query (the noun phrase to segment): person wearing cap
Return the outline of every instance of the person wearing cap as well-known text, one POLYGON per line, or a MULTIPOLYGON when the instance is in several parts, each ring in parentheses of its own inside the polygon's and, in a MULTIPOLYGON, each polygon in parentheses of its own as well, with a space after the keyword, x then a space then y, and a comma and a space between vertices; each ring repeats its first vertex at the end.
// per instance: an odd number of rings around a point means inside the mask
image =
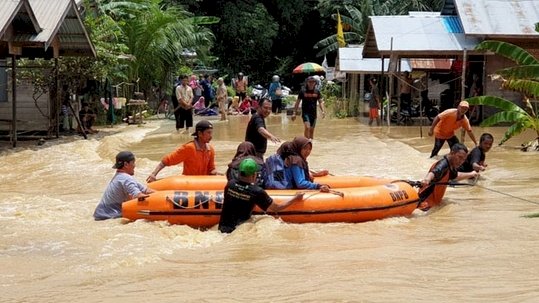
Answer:
POLYGON ((267 141, 268 139, 275 143, 280 142, 280 139, 275 136, 267 130, 265 122, 265 118, 271 113, 272 103, 268 98, 262 98, 259 105, 256 113, 252 115, 252 116, 248 123, 246 130, 245 141, 251 142, 255 147, 258 157, 263 158, 264 155, 267 149, 267 141))
POLYGON ((208 143, 212 140, 213 126, 208 120, 200 120, 195 127, 195 132, 191 135, 195 137, 194 140, 188 142, 182 145, 172 152, 164 156, 156 167, 146 180, 149 183, 155 181, 159 172, 165 167, 183 163, 183 175, 215 175, 220 174, 216 171, 215 164, 215 153, 214 148, 208 143))
POLYGON ((218 229, 223 233, 230 233, 234 231, 237 226, 250 219, 254 207, 257 206, 265 211, 276 212, 284 209, 294 203, 303 199, 303 193, 298 193, 289 200, 281 204, 274 201, 263 188, 255 184, 258 172, 261 168, 254 159, 248 158, 241 161, 239 168, 239 176, 237 180, 233 179, 228 182, 224 190, 224 199, 218 229))
POLYGON ((179 113, 179 118, 176 122, 176 130, 179 131, 185 126, 185 133, 189 133, 189 129, 193 124, 193 100, 194 98, 192 89, 189 85, 189 80, 187 75, 183 75, 181 78, 181 85, 177 86, 175 92, 177 100, 179 105, 173 110, 179 113))
POLYGON ((297 114, 300 101, 302 104, 302 117, 304 124, 304 135, 306 138, 313 139, 314 137, 314 130, 316 125, 317 113, 317 104, 319 104, 323 119, 325 116, 325 111, 324 104, 321 93, 316 87, 316 80, 313 76, 309 76, 307 79, 306 87, 301 90, 299 94, 295 103, 293 116, 292 117, 292 121, 295 121, 297 114))
POLYGON ((474 135, 468 119, 465 115, 469 108, 469 105, 467 101, 461 101, 456 109, 454 108, 448 109, 439 114, 433 121, 428 133, 429 137, 434 134, 435 140, 434 146, 431 153, 430 158, 437 156, 445 141, 447 141, 450 147, 459 142, 458 139, 454 132, 461 127, 466 130, 469 136, 476 146, 478 144, 474 135))
POLYGON ((133 153, 129 151, 121 151, 116 156, 116 162, 112 168, 116 169, 116 173, 108 185, 102 197, 93 214, 95 220, 103 220, 122 217, 122 203, 135 198, 144 198, 154 191, 139 182, 133 177, 135 169, 135 157, 133 153))
POLYGON ((463 180, 471 178, 476 178, 480 175, 477 171, 465 172, 459 172, 458 169, 464 162, 467 156, 468 150, 463 144, 457 142, 451 146, 450 153, 446 155, 440 160, 433 164, 426 176, 421 182, 422 186, 418 191, 420 203, 418 208, 425 211, 436 205, 440 204, 444 195, 449 182, 463 180))
POLYGON ((227 117, 227 107, 226 105, 228 97, 227 94, 227 89, 224 83, 224 79, 222 78, 218 78, 217 83, 218 86, 216 92, 216 96, 220 114, 221 114, 221 118, 220 121, 226 121, 227 117))
POLYGON ((312 140, 299 135, 293 139, 284 158, 285 178, 288 182, 289 186, 288 188, 303 189, 319 189, 323 192, 329 192, 329 185, 314 182, 313 177, 321 177, 329 174, 328 170, 322 170, 311 175, 307 160, 312 151, 312 140))

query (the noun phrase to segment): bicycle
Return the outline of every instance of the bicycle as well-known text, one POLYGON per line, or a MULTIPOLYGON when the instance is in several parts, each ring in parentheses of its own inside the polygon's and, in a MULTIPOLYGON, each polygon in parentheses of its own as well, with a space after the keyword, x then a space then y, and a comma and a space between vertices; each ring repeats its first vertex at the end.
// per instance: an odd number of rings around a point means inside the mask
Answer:
POLYGON ((169 105, 169 101, 165 98, 163 98, 160 103, 156 111, 156 114, 157 118, 162 119, 166 119, 171 118, 169 117, 173 115, 173 113, 169 105))

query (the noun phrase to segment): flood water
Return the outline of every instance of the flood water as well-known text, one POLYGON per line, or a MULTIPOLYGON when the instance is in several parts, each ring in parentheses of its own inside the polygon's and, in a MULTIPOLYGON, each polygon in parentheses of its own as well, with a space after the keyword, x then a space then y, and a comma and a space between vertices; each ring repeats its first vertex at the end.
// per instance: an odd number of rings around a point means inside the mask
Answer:
MULTIPOLYGON (((111 168, 115 154, 122 149, 131 149, 137 156, 136 178, 143 182, 162 156, 191 137, 175 133, 173 121, 149 121, 141 126, 119 126, 113 129, 103 129, 96 139, 82 140, 62 139, 29 149, 2 150, 0 161, 0 302, 335 302, 537 302, 539 298, 539 218, 529 219, 522 216, 539 211, 539 152, 519 152, 517 146, 534 134, 525 134, 509 141, 502 147, 495 146, 487 155, 488 168, 475 187, 448 188, 443 206, 424 213, 417 210, 410 218, 394 218, 358 224, 287 224, 273 218, 262 216, 242 225, 232 235, 222 235, 214 227, 206 231, 160 222, 139 221, 126 224, 120 219, 97 222, 92 219, 93 211, 114 172, 111 168)), ((433 161, 428 157, 433 144, 433 138, 419 136, 419 127, 369 127, 353 119, 339 120, 324 119, 318 122, 310 164, 313 169, 327 168, 335 175, 365 175, 416 180, 422 179, 433 161)), ((223 172, 243 137, 249 117, 231 117, 228 123, 215 123, 213 145, 216 149, 218 169, 223 172)), ((301 121, 291 122, 285 115, 268 117, 267 128, 283 140, 303 133, 301 121)), ((492 132, 498 142, 505 128, 475 129, 476 138, 484 131, 492 132)), ((167 167, 160 173, 160 177, 180 173, 179 167, 167 167)), ((270 143, 267 156, 279 147, 270 143)), ((448 152, 447 144, 440 154, 448 152)))

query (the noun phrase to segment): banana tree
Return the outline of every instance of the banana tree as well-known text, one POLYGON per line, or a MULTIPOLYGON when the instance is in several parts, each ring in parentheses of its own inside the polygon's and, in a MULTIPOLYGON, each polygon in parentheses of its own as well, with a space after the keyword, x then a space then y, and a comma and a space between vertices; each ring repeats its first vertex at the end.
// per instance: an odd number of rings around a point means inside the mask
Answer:
POLYGON ((483 121, 480 125, 486 127, 496 125, 502 123, 510 123, 511 125, 507 130, 499 144, 501 145, 511 138, 527 130, 531 130, 535 132, 536 138, 526 143, 522 144, 522 150, 526 151, 531 148, 539 151, 539 122, 537 97, 539 97, 539 60, 525 50, 515 45, 509 43, 498 41, 484 41, 475 48, 478 50, 487 50, 512 60, 519 65, 512 67, 503 69, 498 71, 493 75, 493 79, 501 81, 501 88, 522 93, 524 97, 523 106, 519 106, 511 101, 499 97, 491 96, 484 96, 474 97, 467 99, 470 104, 475 105, 484 105, 494 107, 501 110, 483 121))

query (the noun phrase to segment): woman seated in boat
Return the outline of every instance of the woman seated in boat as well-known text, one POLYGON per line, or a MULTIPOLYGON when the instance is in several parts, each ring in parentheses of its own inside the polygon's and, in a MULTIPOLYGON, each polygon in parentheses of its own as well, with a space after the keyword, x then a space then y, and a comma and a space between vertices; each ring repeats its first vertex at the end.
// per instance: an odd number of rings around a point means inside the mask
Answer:
POLYGON ((257 175, 257 180, 256 184, 263 187, 264 181, 265 167, 263 159, 257 156, 255 146, 251 142, 245 141, 238 145, 236 153, 228 167, 226 172, 226 176, 228 181, 233 180, 238 180, 239 172, 239 166, 242 160, 249 158, 253 159, 260 168, 257 175))
MULTIPOLYGON (((308 164, 307 159, 312 150, 312 141, 302 136, 294 138, 293 142, 286 142, 282 144, 278 151, 278 153, 284 161, 284 174, 286 182, 286 188, 291 189, 319 189, 323 192, 329 192, 329 186, 325 184, 315 183, 313 177, 318 177, 328 175, 328 171, 324 170, 311 174, 308 164)), ((268 175, 275 173, 273 172, 267 171, 268 175)))

